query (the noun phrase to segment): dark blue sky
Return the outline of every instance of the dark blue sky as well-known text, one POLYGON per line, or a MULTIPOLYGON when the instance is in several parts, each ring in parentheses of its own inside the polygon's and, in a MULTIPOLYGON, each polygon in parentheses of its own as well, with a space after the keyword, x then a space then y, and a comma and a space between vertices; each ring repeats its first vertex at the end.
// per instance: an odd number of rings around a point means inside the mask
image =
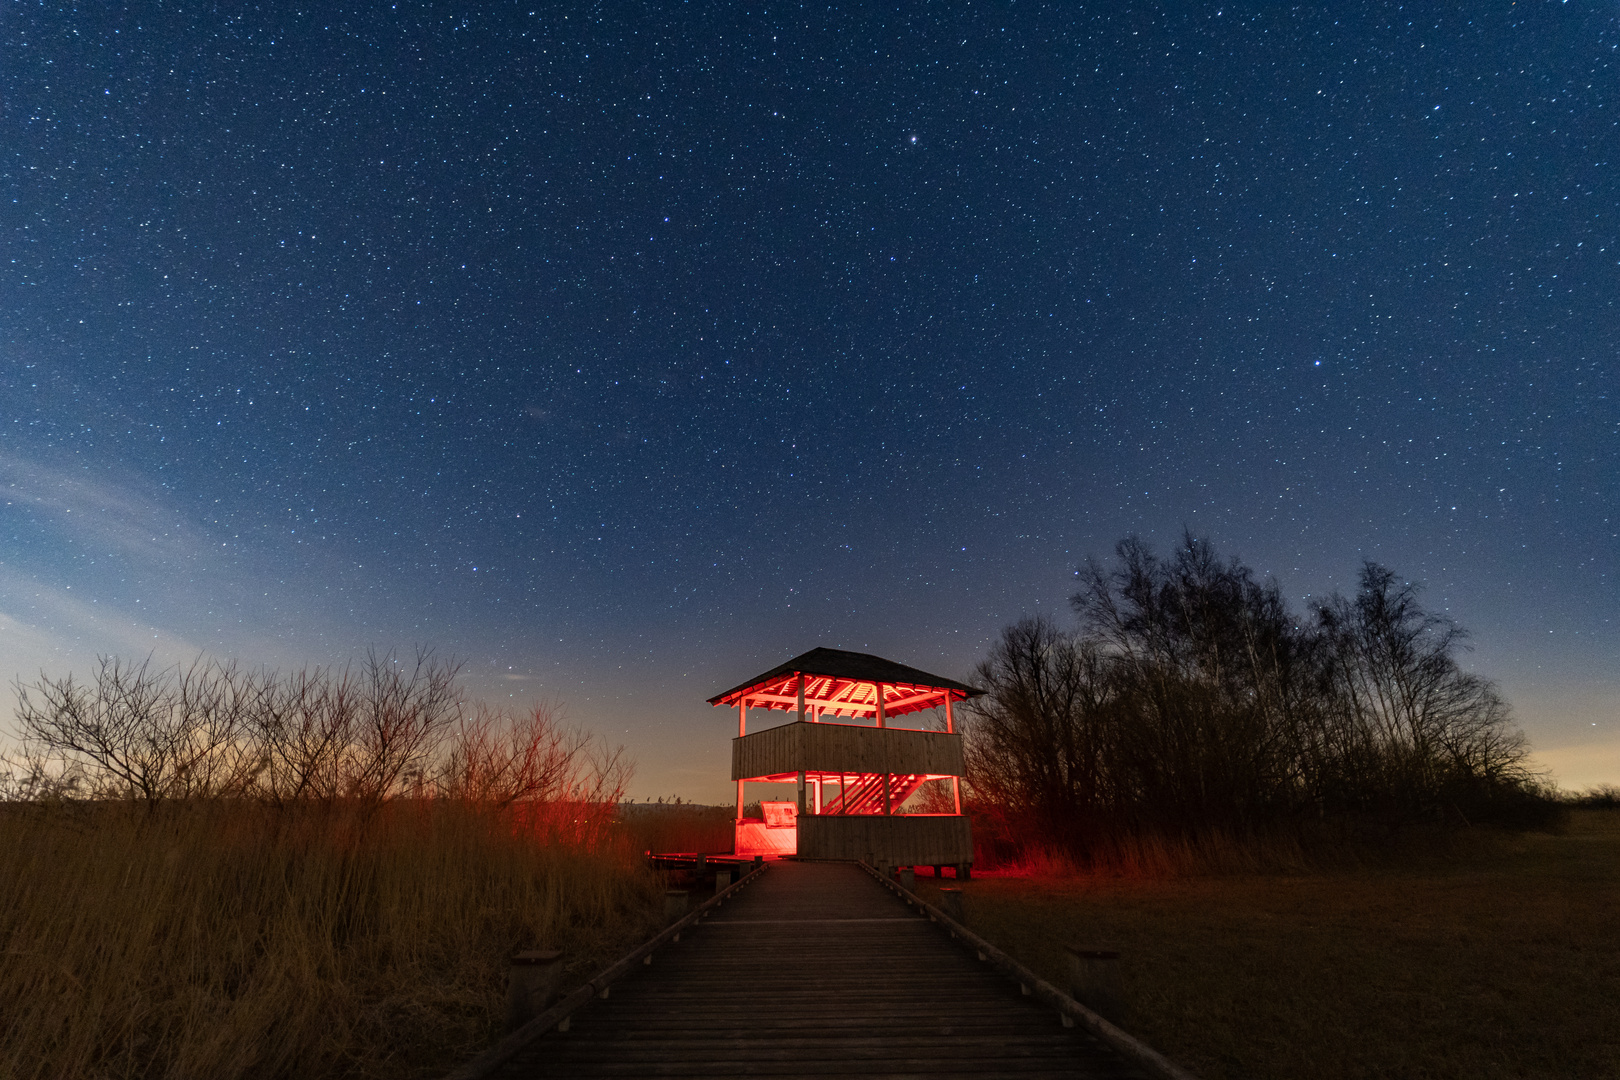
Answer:
POLYGON ((97 651, 179 658, 200 650, 283 666, 423 643, 467 660, 470 686, 486 698, 552 698, 639 757, 637 792, 725 798, 728 721, 703 698, 815 645, 863 649, 962 678, 1003 624, 1035 610, 1064 614, 1075 565, 1132 532, 1168 546, 1185 524, 1304 597, 1350 587, 1363 556, 1427 583, 1426 599, 1475 631, 1470 665, 1500 680, 1543 759, 1569 784, 1620 779, 1620 177, 1620 28, 1613 3, 1275 9, 1044 6, 376 5, 235 15, 188 4, 139 4, 123 12, 14 4, 0 14, 4 255, 0 313, 0 675, 85 671, 97 651))

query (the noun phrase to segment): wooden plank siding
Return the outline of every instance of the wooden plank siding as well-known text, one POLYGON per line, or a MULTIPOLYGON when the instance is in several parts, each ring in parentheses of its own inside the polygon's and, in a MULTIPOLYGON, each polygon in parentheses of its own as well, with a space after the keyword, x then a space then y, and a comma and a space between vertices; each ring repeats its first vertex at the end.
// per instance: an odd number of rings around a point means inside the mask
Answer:
POLYGON ((802 858, 880 861, 892 866, 919 866, 966 863, 974 859, 969 819, 964 816, 944 815, 871 815, 823 816, 801 815, 797 820, 797 853, 802 858))
POLYGON ((550 1031, 508 1060, 494 1075, 506 1078, 634 1076, 861 1077, 1011 1076, 1146 1080, 1147 1074, 1083 1028, 1064 1028, 1057 1012, 1020 995, 1018 987, 952 943, 944 931, 918 915, 853 865, 776 862, 761 880, 657 954, 652 963, 615 983, 609 996, 574 1012, 568 1032, 550 1031))
POLYGON ((881 728, 829 723, 795 722, 732 739, 732 781, 804 771, 827 773, 885 773, 958 776, 964 771, 961 734, 896 728, 881 728))

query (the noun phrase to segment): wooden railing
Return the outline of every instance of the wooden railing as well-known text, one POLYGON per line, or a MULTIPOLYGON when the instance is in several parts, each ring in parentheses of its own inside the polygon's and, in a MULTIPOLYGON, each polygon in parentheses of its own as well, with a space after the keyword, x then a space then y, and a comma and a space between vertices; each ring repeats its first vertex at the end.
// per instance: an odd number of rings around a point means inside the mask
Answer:
POLYGON ((951 937, 975 952, 979 961, 988 963, 1019 984, 1023 994, 1055 1008, 1067 1028, 1077 1025, 1085 1028, 1102 1041, 1161 1080, 1199 1080, 1195 1076, 1040 977, 1016 960, 895 880, 863 861, 861 867, 881 884, 948 931, 951 937))
POLYGON ((733 739, 733 780, 804 771, 829 774, 905 774, 959 776, 964 771, 961 734, 898 728, 878 728, 843 724, 795 722, 733 739))
POLYGON ((696 924, 737 893, 757 880, 768 864, 759 863, 746 864, 750 870, 737 881, 617 961, 604 968, 583 985, 507 1036, 476 1058, 447 1075, 443 1080, 485 1080, 535 1040, 554 1028, 566 1030, 571 1014, 595 998, 608 998, 612 984, 642 965, 651 963, 656 950, 667 944, 678 942, 683 931, 696 924))

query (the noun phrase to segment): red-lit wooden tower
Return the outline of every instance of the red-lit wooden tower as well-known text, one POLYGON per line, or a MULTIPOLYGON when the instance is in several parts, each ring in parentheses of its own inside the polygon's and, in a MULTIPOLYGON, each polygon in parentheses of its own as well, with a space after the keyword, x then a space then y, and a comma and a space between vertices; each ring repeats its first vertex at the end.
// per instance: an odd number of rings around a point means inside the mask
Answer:
POLYGON ((973 859, 969 820, 961 814, 960 793, 963 753, 952 710, 955 703, 983 693, 973 687, 869 654, 818 647, 708 700, 711 705, 738 709, 738 737, 733 741, 732 776, 737 786, 736 855, 793 854, 809 858, 864 860, 890 866, 955 865, 961 874, 973 859), (763 804, 763 818, 744 819, 743 784, 749 781, 797 783, 796 801, 763 804), (947 813, 898 813, 905 801, 927 781, 949 779, 953 809, 947 813), (889 726, 890 718, 942 707, 945 731, 889 726), (749 708, 796 712, 796 721, 748 734, 747 721, 749 708))

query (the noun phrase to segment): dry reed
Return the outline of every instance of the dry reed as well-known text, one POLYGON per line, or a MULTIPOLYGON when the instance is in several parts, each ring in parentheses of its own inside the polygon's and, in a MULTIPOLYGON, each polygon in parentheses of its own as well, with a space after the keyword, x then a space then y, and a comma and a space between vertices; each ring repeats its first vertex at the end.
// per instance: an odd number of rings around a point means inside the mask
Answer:
POLYGON ((524 947, 563 947, 574 979, 650 930, 659 884, 619 842, 596 847, 537 842, 532 829, 452 801, 400 800, 362 815, 338 806, 275 809, 248 801, 161 804, 151 809, 105 803, 0 805, 0 1076, 12 1080, 97 1077, 223 1078, 425 1076, 438 1074, 497 1035, 506 954, 524 947))
POLYGON ((1198 875, 1300 870, 1329 861, 1342 861, 1342 850, 1330 858, 1323 852, 1307 849, 1298 837, 1279 832, 1239 839, 1224 831, 1212 830, 1196 836, 1144 832, 1124 833, 1092 845, 1084 857, 1066 848, 1035 843, 1020 845, 995 858, 976 853, 976 868, 1015 877, 1059 877, 1092 876, 1135 878, 1165 878, 1198 875))
POLYGON ((615 824, 616 834, 631 851, 661 853, 729 853, 733 846, 735 809, 728 806, 712 806, 675 801, 658 803, 622 804, 615 824))

